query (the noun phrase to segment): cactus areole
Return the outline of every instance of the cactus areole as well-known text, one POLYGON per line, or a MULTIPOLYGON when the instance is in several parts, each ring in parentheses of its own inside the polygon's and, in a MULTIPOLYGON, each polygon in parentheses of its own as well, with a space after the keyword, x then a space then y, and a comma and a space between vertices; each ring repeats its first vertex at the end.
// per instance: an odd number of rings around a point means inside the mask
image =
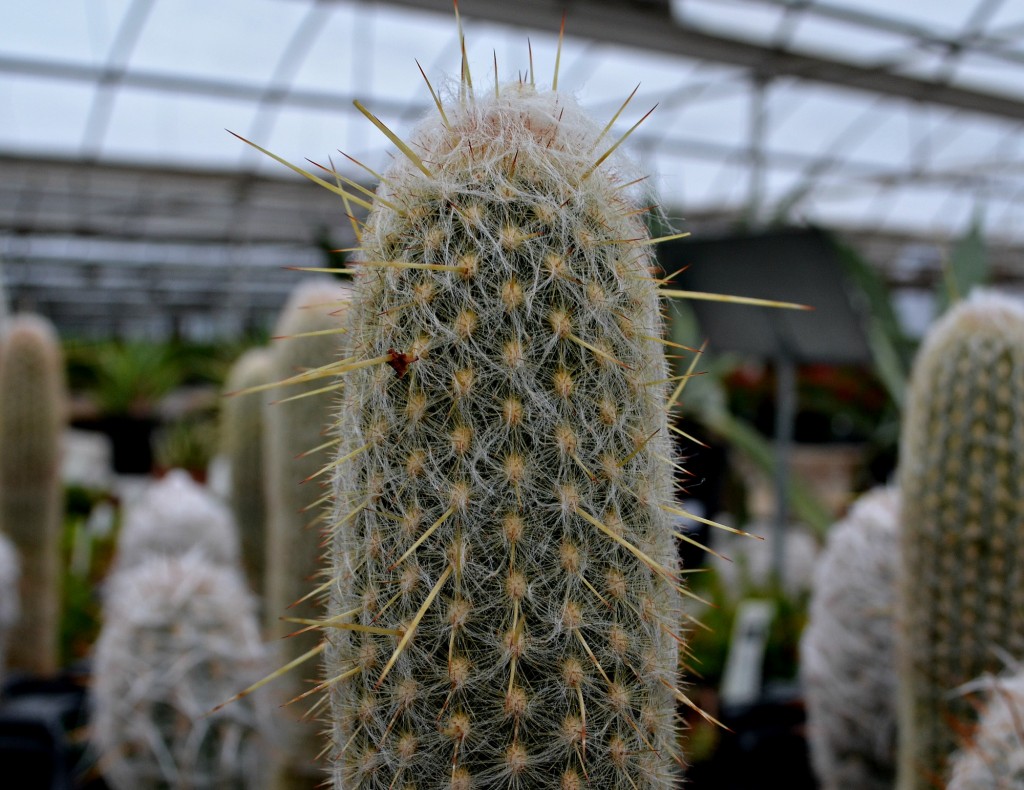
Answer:
POLYGON ((346 788, 668 788, 677 785, 680 760, 675 723, 681 615, 677 554, 672 531, 672 450, 666 427, 666 371, 652 241, 628 189, 634 175, 606 151, 615 147, 569 96, 519 82, 474 93, 463 76, 462 93, 421 124, 381 182, 363 229, 347 339, 351 355, 339 416, 341 447, 333 465, 336 506, 329 540, 330 582, 325 684, 332 709, 334 786, 346 788))

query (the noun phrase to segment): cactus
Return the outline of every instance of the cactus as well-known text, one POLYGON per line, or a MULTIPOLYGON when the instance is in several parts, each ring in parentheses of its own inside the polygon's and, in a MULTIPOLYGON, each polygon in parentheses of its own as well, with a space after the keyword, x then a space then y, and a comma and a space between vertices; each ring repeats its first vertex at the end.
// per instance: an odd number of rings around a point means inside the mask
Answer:
POLYGON ((1013 790, 1024 785, 1024 681, 1024 676, 1019 669, 1004 677, 983 679, 982 684, 988 689, 987 702, 981 715, 979 724, 966 747, 957 752, 951 760, 948 790, 1013 790))
POLYGON ((91 738, 107 783, 115 790, 162 787, 171 790, 249 790, 265 786, 265 756, 272 741, 266 697, 253 695, 210 714, 211 710, 231 697, 239 685, 259 678, 266 670, 266 651, 260 640, 254 602, 238 569, 214 563, 198 549, 178 555, 156 555, 113 573, 105 589, 104 624, 94 654, 91 738))
POLYGON ((807 707, 809 745, 812 764, 824 790, 890 790, 896 776, 896 707, 897 679, 895 661, 897 575, 899 570, 899 493, 895 487, 873 489, 856 501, 847 516, 830 530, 827 546, 816 569, 808 623, 801 640, 801 675, 807 707))
MULTIPOLYGON (((321 530, 312 524, 318 511, 310 507, 324 494, 315 480, 302 484, 322 468, 325 455, 311 450, 324 444, 329 425, 332 398, 329 392, 266 405, 264 416, 264 458, 267 498, 267 519, 264 623, 269 636, 281 639, 298 628, 280 618, 318 618, 322 612, 312 598, 297 606, 292 605, 307 594, 320 567, 323 550, 321 530)), ((347 291, 339 282, 326 279, 304 282, 293 291, 278 320, 272 351, 271 380, 281 380, 336 362, 340 355, 340 333, 300 337, 305 333, 341 329, 339 309, 347 291)), ((303 710, 296 704, 280 711, 292 721, 282 731, 291 744, 283 751, 290 756, 287 764, 276 766, 275 788, 312 788, 323 780, 322 772, 316 765, 316 757, 322 748, 321 726, 315 721, 297 721, 303 710)), ((319 639, 314 631, 283 639, 277 647, 285 660, 291 660, 315 647, 319 639)), ((282 703, 308 690, 308 685, 296 674, 274 684, 282 703)), ((323 388, 324 380, 320 377, 304 384, 271 390, 271 398, 284 399, 323 388)))
POLYGON ((127 509, 119 540, 115 566, 118 571, 139 564, 155 555, 174 556, 198 549, 212 563, 233 566, 239 562, 239 540, 235 523, 229 509, 182 470, 175 469, 149 487, 138 502, 127 509))
POLYGON ((12 632, 18 621, 20 607, 18 585, 20 572, 16 546, 7 538, 0 533, 0 688, 2 690, 7 662, 7 655, 12 632))
MULTIPOLYGON (((263 595, 266 557, 266 504, 263 450, 263 400, 253 395, 240 395, 226 399, 222 410, 221 443, 223 457, 227 459, 230 478, 228 497, 241 538, 242 564, 252 588, 259 597, 263 595)), ((229 393, 273 382, 271 349, 257 348, 246 352, 238 359, 228 375, 226 387, 229 393)))
POLYGON ((672 527, 671 447, 665 410, 666 367, 651 237, 625 186, 634 176, 601 142, 604 135, 569 95, 519 82, 474 94, 467 78, 460 97, 423 122, 382 180, 362 234, 348 340, 358 359, 337 368, 345 374, 335 481, 325 667, 333 721, 331 769, 338 788, 612 788, 640 790, 677 787, 681 761, 675 724, 681 602, 672 527))
POLYGON ((929 788, 944 781, 945 763, 957 743, 951 722, 970 720, 970 703, 950 692, 972 679, 999 669, 998 648, 1013 656, 1024 655, 1024 305, 1005 295, 983 290, 949 311, 929 332, 914 364, 901 440, 899 478, 903 498, 902 567, 900 578, 900 618, 905 632, 900 646, 899 789, 929 788))
POLYGON ((21 617, 10 637, 8 668, 49 675, 59 668, 60 566, 59 544, 63 502, 59 475, 62 433, 66 417, 66 396, 61 348, 54 328, 45 318, 35 315, 18 315, 8 321, 0 361, 0 531, 11 539, 19 552, 21 571, 21 617))

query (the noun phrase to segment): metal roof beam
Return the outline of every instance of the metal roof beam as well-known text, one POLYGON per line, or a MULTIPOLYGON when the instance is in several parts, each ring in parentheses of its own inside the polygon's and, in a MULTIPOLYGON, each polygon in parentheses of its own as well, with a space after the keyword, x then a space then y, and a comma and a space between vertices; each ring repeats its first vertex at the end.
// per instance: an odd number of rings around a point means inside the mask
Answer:
MULTIPOLYGON (((642 3, 624 0, 580 0, 568 4, 567 28, 574 36, 694 59, 708 60, 749 69, 766 78, 790 77, 1012 119, 1024 119, 1024 101, 995 93, 982 92, 896 74, 881 67, 868 67, 775 49, 682 27, 673 20, 667 3, 642 3)), ((513 26, 558 31, 565 2, 552 0, 476 0, 459 7, 462 14, 513 26)), ((392 5, 428 10, 451 15, 451 0, 386 0, 392 5)))

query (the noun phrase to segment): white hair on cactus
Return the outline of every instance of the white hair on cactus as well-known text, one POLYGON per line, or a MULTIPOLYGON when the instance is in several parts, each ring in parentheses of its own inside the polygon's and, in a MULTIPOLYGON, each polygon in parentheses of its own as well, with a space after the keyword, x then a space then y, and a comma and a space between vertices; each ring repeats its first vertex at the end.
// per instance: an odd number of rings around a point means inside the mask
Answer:
POLYGON ((103 627, 95 649, 92 695, 93 709, 91 739, 107 782, 117 790, 135 790, 143 787, 242 790, 263 787, 267 751, 271 742, 268 726, 270 712, 264 695, 251 695, 211 714, 212 709, 267 673, 267 657, 259 633, 254 602, 239 570, 211 562, 200 550, 177 555, 155 556, 118 571, 108 581, 104 596, 103 627))
POLYGON ((969 743, 955 754, 951 762, 948 790, 1013 790, 1024 786, 1024 675, 1018 667, 1014 672, 1003 677, 988 676, 970 686, 975 687, 980 685, 987 690, 987 702, 969 743))
POLYGON ((897 677, 895 659, 897 575, 899 571, 899 492, 892 488, 875 488, 857 500, 846 517, 832 528, 816 572, 808 622, 801 640, 801 673, 808 713, 808 737, 813 766, 825 790, 887 790, 893 786, 896 764, 897 677))
POLYGON ((10 539, 0 532, 0 686, 2 686, 8 643, 13 629, 20 615, 19 587, 20 565, 16 548, 10 539))
POLYGON ((226 565, 234 565, 239 562, 239 539, 233 518, 228 507, 182 470, 173 470, 160 480, 152 484, 127 511, 118 541, 117 569, 121 570, 135 565, 155 555, 179 555, 197 549, 210 561, 226 565))

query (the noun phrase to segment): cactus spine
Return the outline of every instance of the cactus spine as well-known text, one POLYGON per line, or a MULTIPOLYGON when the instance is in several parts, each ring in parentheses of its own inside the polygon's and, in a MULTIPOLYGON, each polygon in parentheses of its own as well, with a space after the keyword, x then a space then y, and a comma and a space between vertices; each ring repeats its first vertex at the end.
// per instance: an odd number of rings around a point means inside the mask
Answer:
POLYGON ((59 541, 63 503, 59 474, 61 438, 65 420, 66 402, 62 354, 56 333, 49 321, 38 315, 19 315, 9 320, 0 360, 0 531, 9 536, 19 551, 21 570, 21 617, 11 637, 8 667, 38 674, 54 673, 59 666, 58 625, 60 602, 60 568, 59 541))
POLYGON ((269 744, 267 700, 261 695, 249 696, 210 715, 210 710, 231 697, 240 686, 257 679, 266 671, 266 653, 260 639, 254 603, 238 568, 216 564, 199 549, 176 555, 153 555, 132 566, 118 569, 105 589, 104 624, 94 656, 92 737, 106 781, 116 790, 151 788, 186 790, 248 790, 265 787, 265 757, 269 744))
POLYGON ((813 767, 824 790, 890 790, 896 775, 896 705, 897 679, 895 661, 897 575, 899 571, 899 493, 895 487, 873 489, 856 502, 847 516, 830 531, 827 546, 816 568, 808 621, 801 640, 801 677, 805 690, 808 720, 808 739, 813 767))
MULTIPOLYGON (((287 662, 316 647, 319 637, 312 631, 282 639, 301 628, 280 618, 320 618, 322 610, 312 598, 297 606, 292 605, 307 595, 322 565, 322 531, 314 523, 317 509, 309 509, 323 493, 316 481, 301 484, 323 468, 325 455, 311 450, 324 444, 331 420, 332 393, 306 394, 324 387, 324 378, 313 378, 307 383, 272 389, 271 400, 303 396, 291 401, 267 404, 265 410, 264 460, 268 501, 264 622, 269 636, 281 640, 277 646, 287 662)), ((271 380, 283 380, 339 361, 340 333, 300 337, 306 333, 341 329, 340 312, 346 292, 339 282, 327 279, 302 283, 292 292, 275 328, 271 380)), ((322 746, 321 726, 315 721, 297 721, 304 711, 299 704, 280 709, 281 715, 291 720, 282 733, 290 742, 284 751, 289 757, 288 763, 276 766, 275 788, 311 788, 323 781, 322 772, 315 763, 322 746)), ((282 704, 309 689, 303 678, 294 674, 275 684, 282 704)))
POLYGON ((998 648, 1013 656, 1024 655, 1024 305, 995 292, 979 292, 948 312, 928 335, 915 362, 903 428, 899 477, 903 498, 901 618, 905 632, 901 650, 899 789, 930 788, 943 779, 947 757, 957 744, 951 722, 970 718, 970 703, 949 693, 977 676, 999 670, 998 648))
MULTIPOLYGON (((241 538, 242 563, 251 587, 261 597, 264 591, 266 560, 266 507, 263 438, 263 404, 261 398, 253 395, 241 395, 226 399, 222 409, 221 444, 230 472, 229 501, 241 538)), ((273 382, 272 351, 266 348, 249 349, 238 359, 227 377, 226 388, 228 392, 236 392, 273 382)))
POLYGON ((421 124, 382 181, 364 229, 348 341, 359 356, 345 377, 336 470, 326 676, 333 716, 332 770, 336 787, 417 790, 485 788, 671 788, 678 780, 679 749, 675 724, 680 594, 671 522, 672 485, 665 405, 666 372, 651 240, 623 185, 632 179, 620 161, 603 157, 602 132, 568 95, 518 82, 474 94, 466 78, 461 97, 421 124))

